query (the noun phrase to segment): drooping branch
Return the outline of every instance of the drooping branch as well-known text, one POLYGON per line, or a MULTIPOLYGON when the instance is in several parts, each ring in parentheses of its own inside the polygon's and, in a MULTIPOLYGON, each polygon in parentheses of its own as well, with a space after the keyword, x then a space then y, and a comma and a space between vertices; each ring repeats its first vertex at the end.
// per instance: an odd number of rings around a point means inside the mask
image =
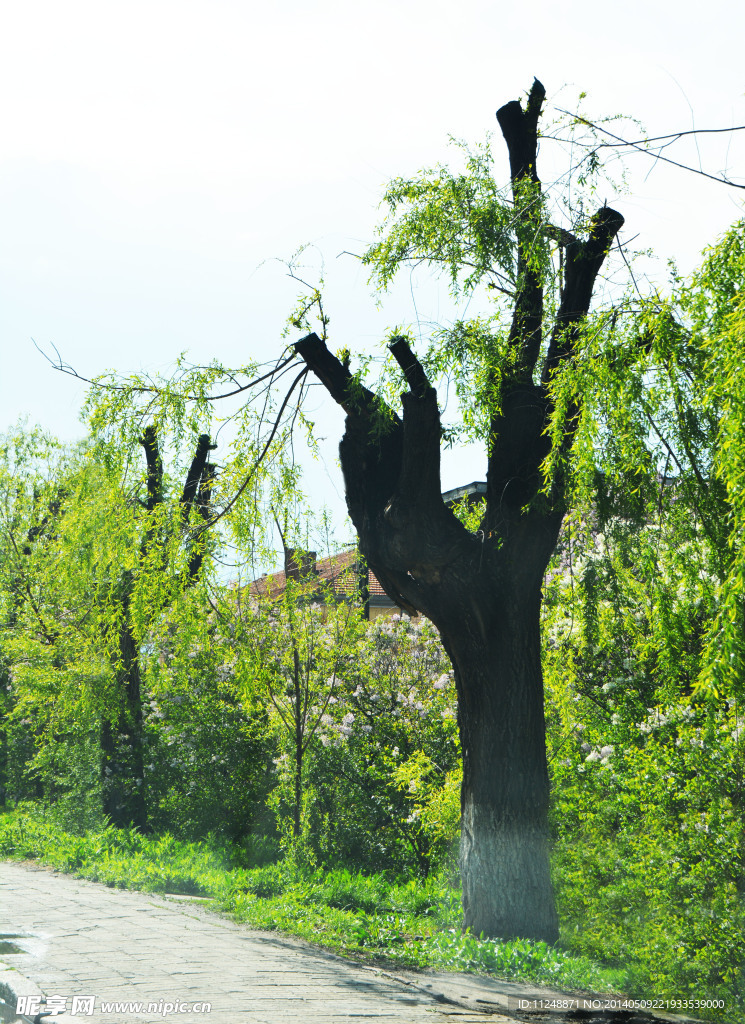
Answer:
MULTIPOLYGON (((56 360, 51 358, 32 338, 32 342, 40 354, 49 362, 53 369, 75 378, 100 390, 125 392, 129 394, 150 394, 158 396, 172 393, 173 388, 142 384, 117 384, 97 379, 86 378, 75 370, 71 365, 63 361, 61 354, 53 342, 49 342, 56 353, 56 360)), ((290 367, 295 355, 279 359, 270 370, 243 385, 239 385, 230 391, 214 395, 206 395, 189 393, 179 396, 186 401, 211 402, 233 397, 246 391, 265 381, 272 381, 282 369, 290 367)), ((227 370, 224 375, 237 384, 235 376, 227 370)))
POLYGON ((294 391, 298 384, 302 384, 309 372, 306 366, 294 379, 283 399, 271 430, 262 450, 238 489, 230 500, 219 513, 205 520, 204 524, 197 529, 200 533, 213 526, 231 510, 245 491, 257 472, 267 454, 278 431, 286 408, 294 391))
MULTIPOLYGON (((12 528, 8 530, 7 535, 15 551, 22 586, 30 606, 37 619, 46 642, 50 645, 54 645, 59 637, 59 632, 55 629, 48 626, 40 608, 36 602, 28 577, 24 570, 21 555, 12 528)), ((23 547, 23 555, 31 554, 31 548, 23 547)))

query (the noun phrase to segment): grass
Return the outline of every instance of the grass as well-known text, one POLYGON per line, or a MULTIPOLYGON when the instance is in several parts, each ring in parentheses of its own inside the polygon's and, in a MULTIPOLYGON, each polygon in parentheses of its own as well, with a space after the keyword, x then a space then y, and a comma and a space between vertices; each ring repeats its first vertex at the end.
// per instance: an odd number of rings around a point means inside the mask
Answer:
POLYGON ((365 876, 342 869, 302 869, 288 861, 256 868, 241 865, 240 850, 209 842, 183 842, 169 835, 145 837, 136 832, 109 827, 80 836, 63 831, 35 807, 0 814, 0 858, 37 859, 45 864, 113 887, 211 897, 216 908, 257 929, 275 930, 314 942, 342 954, 408 968, 471 971, 570 990, 623 991, 626 979, 623 973, 541 942, 484 940, 460 932, 460 894, 444 877, 395 883, 380 875, 365 876))

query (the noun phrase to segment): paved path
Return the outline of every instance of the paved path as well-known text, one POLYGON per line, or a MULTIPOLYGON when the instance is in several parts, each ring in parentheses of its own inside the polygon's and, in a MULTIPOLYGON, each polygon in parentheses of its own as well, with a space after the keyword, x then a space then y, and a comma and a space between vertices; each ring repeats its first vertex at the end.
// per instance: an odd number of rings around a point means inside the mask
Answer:
MULTIPOLYGON (((408 984, 378 971, 358 966, 297 941, 248 930, 195 904, 137 892, 123 891, 33 866, 0 862, 0 949, 0 982, 22 994, 63 997, 68 1014, 44 1019, 79 1024, 141 1024, 163 1020, 205 1024, 339 1024, 351 1021, 420 1022, 466 1024, 485 1021, 514 1023, 514 1018, 469 1010, 484 993, 464 989, 461 1007, 438 1001, 437 976, 411 976, 408 984), (72 1017, 73 997, 95 996, 93 1015, 84 1006, 72 1017), (125 1004, 105 1009, 104 1002, 125 1004), (210 1003, 210 1012, 202 1011, 202 1003, 210 1003)), ((493 1000, 487 990, 486 1001, 499 1010, 499 994, 493 1000)))

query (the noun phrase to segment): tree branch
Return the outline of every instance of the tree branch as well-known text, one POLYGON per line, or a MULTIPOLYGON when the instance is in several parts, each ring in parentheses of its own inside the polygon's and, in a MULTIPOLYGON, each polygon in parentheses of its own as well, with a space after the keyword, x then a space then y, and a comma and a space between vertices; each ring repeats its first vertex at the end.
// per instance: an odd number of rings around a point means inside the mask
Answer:
POLYGON ((148 498, 145 506, 148 511, 153 511, 162 500, 162 485, 163 469, 159 451, 155 425, 150 425, 145 428, 144 434, 139 443, 144 447, 147 466, 147 488, 148 498))
POLYGON ((545 88, 538 79, 534 79, 525 111, 518 100, 507 103, 497 111, 497 118, 508 148, 510 163, 510 171, 513 182, 527 176, 537 183, 536 163, 537 151, 537 128, 541 107, 545 98, 545 88))
POLYGON ((407 518, 411 518, 413 508, 426 509, 430 515, 437 504, 442 505, 441 492, 440 459, 441 424, 436 391, 430 384, 422 367, 405 339, 397 338, 390 343, 389 348, 404 372, 410 390, 401 395, 403 410, 402 462, 395 496, 384 513, 390 521, 401 518, 403 496, 406 495, 407 518))
MULTIPOLYGON (((103 390, 128 392, 134 394, 151 394, 158 395, 172 393, 172 389, 143 385, 114 384, 87 378, 78 373, 70 364, 63 362, 61 355, 54 343, 50 343, 56 354, 57 358, 56 362, 31 338, 32 342, 40 354, 49 362, 53 369, 73 377, 92 386, 103 390)), ((234 390, 216 395, 187 394, 181 397, 188 401, 218 401, 241 393, 266 380, 272 379, 278 372, 293 362, 294 354, 277 361, 271 370, 246 384, 237 386, 234 390)), ((226 376, 236 384, 235 377, 228 371, 224 371, 226 376)))
POLYGON ((236 493, 224 508, 216 516, 206 520, 204 524, 197 529, 201 532, 212 526, 230 511, 248 486, 267 453, 280 425, 286 407, 297 385, 307 376, 308 369, 306 366, 294 379, 281 405, 269 436, 259 456, 236 493))
POLYGON ((566 246, 565 282, 563 292, 542 374, 542 384, 547 384, 561 361, 572 354, 577 340, 580 324, 589 311, 595 281, 614 239, 624 222, 623 215, 608 207, 603 207, 593 216, 587 241, 576 241, 566 246))
MULTIPOLYGON (((203 434, 199 437, 193 459, 186 478, 180 502, 182 522, 187 524, 190 510, 198 505, 200 493, 207 465, 207 457, 209 452, 216 449, 217 445, 211 443, 209 435, 203 434)), ((208 487, 211 491, 211 479, 208 487)))
POLYGON ((558 107, 559 112, 575 118, 577 122, 585 125, 595 131, 603 134, 615 141, 604 143, 584 143, 578 140, 572 140, 573 144, 579 144, 592 151, 590 155, 598 149, 626 147, 650 156, 654 161, 658 160, 730 187, 745 190, 745 184, 739 184, 722 175, 714 175, 692 166, 681 163, 652 150, 648 145, 653 142, 665 142, 668 146, 684 136, 703 134, 715 134, 745 130, 745 126, 737 126, 727 129, 695 129, 673 133, 666 135, 633 141, 628 141, 597 124, 582 117, 578 117, 558 107))
POLYGON ((359 536, 361 553, 391 599, 411 613, 426 611, 426 583, 437 583, 443 570, 472 538, 442 501, 440 481, 440 451, 441 429, 436 392, 405 339, 395 338, 389 348, 401 367, 411 390, 402 394, 403 420, 386 407, 370 391, 362 386, 314 334, 296 343, 296 349, 336 401, 348 412, 340 452, 348 511, 359 536))
POLYGON ((542 335, 543 293, 540 271, 532 258, 532 248, 540 230, 541 213, 540 204, 540 182, 537 174, 538 122, 545 93, 543 85, 535 78, 524 111, 519 101, 513 101, 500 108, 496 115, 508 149, 516 220, 518 289, 508 343, 518 349, 518 356, 523 378, 531 377, 540 350, 542 335), (532 182, 533 189, 525 186, 532 182))
POLYGON ((389 342, 388 347, 404 373, 406 380, 411 392, 421 399, 432 388, 422 367, 410 347, 406 339, 402 337, 395 337, 389 342))
POLYGON ((329 351, 324 341, 312 332, 294 344, 295 350, 303 359, 332 397, 344 410, 348 416, 369 418, 380 412, 380 404, 374 394, 357 381, 346 366, 329 351))
MULTIPOLYGON (((213 484, 217 474, 215 466, 211 463, 205 461, 201 474, 198 491, 193 505, 205 523, 209 519, 210 511, 210 502, 213 484)), ((192 541, 192 549, 187 568, 187 579, 191 582, 196 582, 203 563, 205 552, 205 541, 203 535, 199 533, 192 541)), ((212 444, 209 449, 216 448, 212 444)))

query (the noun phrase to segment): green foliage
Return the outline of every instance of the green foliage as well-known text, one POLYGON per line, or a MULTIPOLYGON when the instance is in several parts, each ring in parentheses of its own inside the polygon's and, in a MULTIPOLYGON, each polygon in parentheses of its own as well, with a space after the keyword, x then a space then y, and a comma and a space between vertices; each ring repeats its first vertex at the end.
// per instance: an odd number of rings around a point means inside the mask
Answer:
POLYGON ((479 528, 486 509, 486 500, 482 499, 475 501, 469 500, 468 496, 464 496, 461 501, 455 503, 450 506, 453 513, 465 527, 469 532, 476 533, 479 528))
POLYGON ((254 831, 258 819, 265 817, 263 806, 273 782, 271 773, 274 744, 263 703, 246 699, 240 678, 236 678, 236 660, 221 646, 216 622, 205 630, 205 620, 209 609, 204 592, 197 589, 173 608, 151 635, 151 654, 147 664, 144 709, 146 751, 145 766, 152 825, 158 830, 167 829, 182 837, 195 840, 207 834, 243 841, 254 831))
MULTIPOLYGON (((266 554, 272 515, 298 499, 298 472, 286 454, 293 418, 268 391, 264 403, 244 402, 242 379, 262 376, 262 367, 179 366, 173 380, 100 378, 86 406, 91 437, 72 452, 36 431, 16 428, 0 440, 0 783, 5 804, 34 799, 45 805, 0 816, 0 852, 39 858, 111 884, 207 895, 253 926, 285 929, 342 949, 411 965, 483 970, 571 987, 601 987, 613 980, 633 995, 722 996, 730 1019, 745 1009, 744 665, 745 565, 745 222, 739 222, 706 253, 701 269, 686 281, 672 269, 668 294, 620 296, 580 327, 574 354, 550 378, 552 451, 543 468, 546 493, 561 479, 574 510, 545 586, 544 651, 555 873, 564 951, 530 943, 492 943, 455 932, 458 896, 450 881, 459 828, 460 757, 452 673, 432 627, 397 616, 365 625, 350 604, 334 605, 311 578, 291 583, 279 601, 261 605, 221 581, 218 557, 233 543, 247 563, 266 554), (108 779, 100 745, 104 722, 117 725, 115 754, 123 764, 132 714, 123 697, 127 649, 138 663, 144 756, 141 775, 125 782, 145 790, 156 838, 111 828, 102 810, 108 779), (197 437, 217 426, 211 392, 224 386, 242 396, 230 419, 208 525, 195 511, 185 517, 180 497, 197 437), (141 443, 145 427, 155 428, 164 472, 157 505, 147 508, 149 480, 141 443), (204 553, 203 579, 189 579, 190 559, 204 553), (571 454, 559 443, 579 409, 571 454), (588 958, 611 962, 604 974, 588 958)), ((481 312, 435 332, 420 361, 432 383, 455 392, 458 407, 442 427, 445 442, 489 438, 506 389, 520 371, 509 341, 511 303, 528 273, 551 285, 561 273, 568 236, 587 229, 584 200, 552 210, 528 180, 511 197, 494 183, 489 150, 462 146, 464 169, 437 168, 391 182, 384 199, 389 215, 364 258, 376 286, 385 289, 402 266, 422 264, 445 274, 455 298, 483 302, 481 312)), ((293 314, 292 329, 328 326, 320 289, 312 288, 293 314)), ((592 149, 577 173, 586 196, 602 167, 592 149)), ((463 503, 455 512, 470 532, 478 532, 483 508, 463 503)), ((277 363, 277 377, 297 369, 290 359, 277 363)), ((381 389, 401 390, 397 369, 381 389)), ((352 393, 363 385, 364 364, 353 377, 352 393)), ((544 328, 556 311, 547 298, 544 328)))
POLYGON ((714 560, 706 555, 706 537, 689 544, 690 521, 680 492, 671 487, 662 503, 670 502, 670 514, 645 527, 618 519, 582 537, 575 533, 571 565, 562 551, 546 596, 544 668, 548 693, 549 747, 553 786, 554 872, 564 939, 572 949, 625 966, 637 987, 690 999, 703 994, 723 998, 731 1013, 745 1007, 742 966, 745 961, 743 894, 745 890, 745 828, 742 816, 744 765, 742 706, 736 695, 717 700, 696 685, 706 653, 706 627, 716 614, 717 589, 712 585, 714 560))
POLYGON ((325 717, 314 757, 313 778, 317 796, 314 806, 319 822, 318 859, 372 869, 409 870, 427 875, 431 867, 451 862, 459 831, 460 809, 455 792, 460 763, 455 712, 455 695, 450 666, 432 625, 396 615, 376 618, 344 669, 325 717))
POLYGON ((455 293, 471 291, 485 279, 493 288, 512 290, 516 284, 516 270, 513 239, 516 219, 508 192, 497 187, 492 169, 493 161, 488 143, 471 149, 463 142, 451 140, 461 151, 465 159, 465 170, 458 175, 443 165, 422 172, 413 179, 394 178, 387 186, 382 202, 389 211, 379 230, 380 240, 365 253, 364 262, 373 268, 372 279, 378 289, 384 290, 402 265, 424 261, 446 272, 455 293))
POLYGON ((285 931, 348 954, 374 957, 408 967, 430 967, 477 972, 565 987, 599 990, 611 988, 617 976, 603 971, 595 962, 547 947, 545 943, 488 941, 457 933, 451 926, 458 912, 459 894, 441 877, 432 877, 425 882, 392 882, 380 875, 364 875, 342 870, 305 872, 290 861, 260 868, 241 867, 238 851, 215 842, 183 843, 168 835, 146 838, 136 832, 106 828, 83 838, 67 834, 33 811, 20 810, 0 816, 0 854, 26 859, 34 858, 110 886, 214 897, 217 906, 254 927, 285 931))
POLYGON ((367 624, 353 605, 339 601, 310 575, 293 582, 273 601, 268 594, 260 602, 234 591, 216 605, 218 614, 211 640, 215 654, 230 671, 244 707, 264 707, 267 711, 266 725, 275 743, 273 787, 266 803, 274 815, 283 850, 301 865, 338 864, 368 869, 408 867, 423 874, 452 854, 459 827, 458 773, 460 768, 452 679, 446 657, 432 626, 395 616, 367 624))

